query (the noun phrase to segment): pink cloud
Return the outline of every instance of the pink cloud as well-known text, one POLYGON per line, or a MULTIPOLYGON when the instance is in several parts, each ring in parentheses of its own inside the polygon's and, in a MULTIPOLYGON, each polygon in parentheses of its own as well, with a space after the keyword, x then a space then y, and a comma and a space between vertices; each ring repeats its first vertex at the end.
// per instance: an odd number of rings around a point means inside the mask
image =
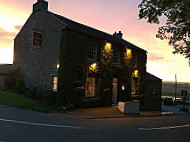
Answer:
POLYGON ((22 27, 22 25, 18 25, 14 26, 15 29, 19 31, 20 31, 20 30, 22 27))
POLYGON ((9 43, 13 42, 13 40, 16 35, 16 33, 15 32, 11 32, 7 31, 0 27, 0 39, 1 43, 9 43))
POLYGON ((164 57, 158 54, 154 53, 149 53, 148 56, 148 60, 153 61, 159 61, 164 59, 164 57))

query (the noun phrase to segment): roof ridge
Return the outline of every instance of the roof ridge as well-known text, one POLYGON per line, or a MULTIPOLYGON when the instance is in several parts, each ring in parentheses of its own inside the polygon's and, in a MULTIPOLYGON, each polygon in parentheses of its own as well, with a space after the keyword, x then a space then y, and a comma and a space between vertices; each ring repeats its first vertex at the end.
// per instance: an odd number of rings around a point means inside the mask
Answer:
POLYGON ((131 48, 136 50, 140 50, 144 52, 148 52, 147 51, 143 49, 124 39, 120 39, 110 34, 95 28, 89 26, 72 20, 68 18, 58 14, 53 13, 49 11, 47 12, 49 13, 57 18, 67 24, 68 28, 72 29, 73 30, 79 31, 79 32, 83 33, 96 37, 102 38, 106 40, 108 40, 108 42, 112 42, 120 44, 131 47, 131 48))

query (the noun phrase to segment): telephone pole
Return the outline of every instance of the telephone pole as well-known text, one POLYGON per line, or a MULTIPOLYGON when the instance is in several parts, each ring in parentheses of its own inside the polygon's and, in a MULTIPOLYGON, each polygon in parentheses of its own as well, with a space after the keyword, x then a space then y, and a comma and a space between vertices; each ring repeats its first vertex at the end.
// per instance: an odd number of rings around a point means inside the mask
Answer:
POLYGON ((175 99, 176 101, 177 91, 177 75, 175 73, 175 99))

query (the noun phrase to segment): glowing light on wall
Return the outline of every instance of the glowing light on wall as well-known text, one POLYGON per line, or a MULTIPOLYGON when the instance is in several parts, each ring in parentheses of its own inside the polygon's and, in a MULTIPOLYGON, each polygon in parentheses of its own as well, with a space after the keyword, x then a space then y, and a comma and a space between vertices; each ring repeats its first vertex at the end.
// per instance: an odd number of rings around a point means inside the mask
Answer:
POLYGON ((109 43, 107 42, 105 46, 105 48, 106 52, 110 52, 111 50, 111 43, 109 43))
POLYGON ((97 71, 97 65, 98 64, 94 63, 89 66, 89 70, 95 72, 97 71))
POLYGON ((127 48, 126 49, 125 58, 127 59, 131 59, 132 55, 132 53, 131 49, 127 48))
POLYGON ((138 78, 139 77, 139 73, 138 70, 135 70, 133 74, 133 78, 134 77, 138 78))
POLYGON ((58 65, 57 63, 57 69, 61 68, 60 67, 59 63, 58 65))

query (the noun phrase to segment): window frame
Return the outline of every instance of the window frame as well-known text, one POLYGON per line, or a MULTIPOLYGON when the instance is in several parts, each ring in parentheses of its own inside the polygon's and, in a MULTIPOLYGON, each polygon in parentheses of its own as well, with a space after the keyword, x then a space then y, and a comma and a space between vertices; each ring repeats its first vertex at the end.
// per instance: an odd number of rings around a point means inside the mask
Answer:
POLYGON ((113 63, 116 64, 120 64, 121 62, 121 52, 116 50, 117 51, 114 51, 113 63), (117 62, 114 61, 118 60, 117 61, 117 62), (117 53, 119 54, 116 54, 117 53))
POLYGON ((89 44, 88 51, 88 59, 92 61, 96 61, 97 59, 97 52, 98 46, 95 44, 89 44))
POLYGON ((58 77, 57 76, 53 76, 52 79, 52 91, 57 92, 58 86, 58 77), (56 84, 56 88, 55 90, 55 86, 56 84), (56 77, 56 81, 55 79, 56 77), (54 83, 54 81, 55 81, 55 82, 54 83))
MULTIPOLYGON (((85 97, 89 98, 94 97, 95 97, 96 87, 96 78, 94 77, 87 77, 85 83, 85 97), (88 83, 91 85, 87 86, 88 81, 87 83, 88 79, 92 79, 94 80, 92 81, 94 82, 88 83), (86 92, 89 91, 90 91, 90 94, 86 92), (92 85, 90 84, 92 83, 92 85), (87 87, 88 87, 88 88, 87 89, 87 87), (89 90, 89 88, 90 88, 90 89, 89 90)), ((93 80, 89 80, 91 81, 93 80)))

